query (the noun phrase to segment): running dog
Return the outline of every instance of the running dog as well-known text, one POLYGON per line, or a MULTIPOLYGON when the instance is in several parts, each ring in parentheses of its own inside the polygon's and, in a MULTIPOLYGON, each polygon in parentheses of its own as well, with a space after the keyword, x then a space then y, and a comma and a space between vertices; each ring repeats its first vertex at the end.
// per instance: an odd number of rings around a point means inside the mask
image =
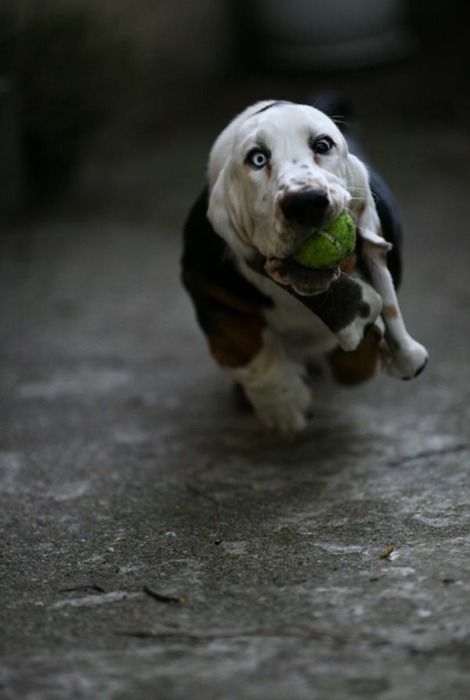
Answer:
POLYGON ((311 389, 306 380, 305 362, 312 354, 326 358, 335 379, 351 384, 368 379, 382 366, 392 376, 410 380, 424 369, 428 356, 426 349, 408 334, 395 293, 401 277, 401 225, 394 200, 385 183, 352 152, 346 134, 325 112, 309 105, 273 100, 253 104, 236 117, 216 139, 209 157, 208 186, 190 212, 185 228, 182 276, 214 358, 240 384, 263 424, 287 435, 305 428, 312 402, 311 389), (356 251, 338 267, 325 270, 309 270, 293 260, 291 255, 307 237, 336 218, 345 209, 355 220, 358 235, 356 251))

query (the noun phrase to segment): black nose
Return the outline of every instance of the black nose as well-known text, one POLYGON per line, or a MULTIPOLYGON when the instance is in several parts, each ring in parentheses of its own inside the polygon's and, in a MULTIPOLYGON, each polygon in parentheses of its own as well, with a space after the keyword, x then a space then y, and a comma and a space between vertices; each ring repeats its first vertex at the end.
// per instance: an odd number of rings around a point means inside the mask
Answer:
POLYGON ((290 222, 304 226, 315 226, 320 224, 329 205, 329 200, 327 195, 321 190, 309 189, 303 191, 286 194, 280 202, 280 206, 285 219, 290 222))

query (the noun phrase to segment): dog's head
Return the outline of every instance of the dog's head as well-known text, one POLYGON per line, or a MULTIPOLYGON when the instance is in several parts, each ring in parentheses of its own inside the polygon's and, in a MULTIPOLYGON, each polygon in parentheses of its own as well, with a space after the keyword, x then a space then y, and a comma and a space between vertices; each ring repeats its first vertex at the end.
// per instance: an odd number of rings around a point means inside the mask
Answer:
POLYGON ((349 209, 359 226, 376 231, 378 221, 368 182, 367 171, 358 158, 350 154, 345 138, 332 120, 322 112, 310 106, 284 102, 265 101, 251 106, 233 120, 219 136, 212 149, 209 162, 209 178, 210 192, 208 216, 215 229, 227 242, 235 253, 247 261, 255 255, 261 255, 265 259, 264 270, 277 282, 290 285, 300 293, 311 293, 326 288, 337 275, 337 271, 318 277, 292 262, 290 256, 304 239, 333 220, 345 209, 349 209))

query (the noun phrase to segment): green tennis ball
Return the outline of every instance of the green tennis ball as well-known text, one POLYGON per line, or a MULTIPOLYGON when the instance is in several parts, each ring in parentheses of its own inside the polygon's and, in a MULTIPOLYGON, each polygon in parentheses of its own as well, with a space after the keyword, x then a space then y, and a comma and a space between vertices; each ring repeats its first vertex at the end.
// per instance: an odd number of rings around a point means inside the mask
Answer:
POLYGON ((295 261, 306 267, 315 269, 330 268, 337 266, 341 261, 353 253, 356 245, 356 227, 348 211, 343 211, 338 218, 333 221, 324 229, 316 232, 302 243, 292 256, 295 261))

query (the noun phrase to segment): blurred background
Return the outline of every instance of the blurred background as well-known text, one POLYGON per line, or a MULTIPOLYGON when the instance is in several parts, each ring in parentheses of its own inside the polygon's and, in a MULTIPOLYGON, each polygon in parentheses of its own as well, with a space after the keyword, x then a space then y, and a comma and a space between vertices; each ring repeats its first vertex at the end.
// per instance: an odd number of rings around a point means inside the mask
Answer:
MULTIPOLYGON (((304 101, 323 89, 336 89, 351 99, 363 124, 380 126, 381 120, 414 118, 439 123, 466 122, 469 109, 465 7, 463 0, 417 2, 413 0, 232 0, 104 0, 100 4, 87 0, 3 0, 0 10, 0 210, 4 213, 20 212, 64 196, 77 181, 89 156, 109 158, 134 152, 133 170, 138 167, 139 142, 146 141, 146 157, 150 144, 162 144, 161 162, 154 151, 150 178, 155 186, 172 156, 167 152, 169 135, 192 127, 203 145, 202 155, 226 120, 252 100, 275 97, 304 101)), ((142 173, 123 185, 115 174, 109 186, 144 200, 140 204, 149 207, 141 188, 151 184, 142 173)), ((197 165, 202 180, 204 164, 196 150, 189 164, 185 158, 181 164, 184 169, 197 165)), ((89 186, 104 189, 99 180, 89 186)))

